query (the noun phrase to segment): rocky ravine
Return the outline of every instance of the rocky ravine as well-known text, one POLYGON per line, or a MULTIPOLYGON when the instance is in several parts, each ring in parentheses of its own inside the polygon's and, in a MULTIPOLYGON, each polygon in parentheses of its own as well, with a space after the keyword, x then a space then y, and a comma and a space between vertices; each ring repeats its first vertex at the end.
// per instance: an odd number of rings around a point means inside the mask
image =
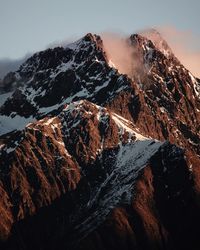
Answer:
POLYGON ((0 236, 2 249, 144 249, 198 249, 200 245, 199 236, 199 195, 200 189, 199 152, 200 148, 199 125, 200 116, 199 81, 177 60, 165 42, 163 47, 139 35, 132 35, 129 40, 129 44, 134 47, 141 64, 131 76, 121 75, 118 70, 109 65, 109 60, 104 50, 103 42, 99 36, 88 34, 82 39, 64 48, 51 49, 37 53, 27 60, 17 72, 11 73, 4 78, 1 90, 0 127, 0 163, 0 236))

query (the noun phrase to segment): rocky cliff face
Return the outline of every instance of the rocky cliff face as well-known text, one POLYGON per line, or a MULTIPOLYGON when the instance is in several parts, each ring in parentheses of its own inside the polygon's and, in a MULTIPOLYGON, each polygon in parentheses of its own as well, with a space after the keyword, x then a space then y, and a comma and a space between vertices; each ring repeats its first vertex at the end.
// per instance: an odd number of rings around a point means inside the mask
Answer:
POLYGON ((141 35, 132 35, 128 41, 129 45, 133 47, 138 59, 138 67, 128 76, 121 74, 110 63, 104 49, 103 42, 99 36, 89 34, 78 41, 63 48, 59 47, 36 53, 23 64, 17 72, 11 73, 3 79, 0 114, 0 196, 0 245, 2 249, 129 249, 198 249, 200 245, 198 235, 200 219, 199 214, 200 173, 199 168, 200 161, 199 157, 200 143, 199 125, 200 115, 199 82, 175 57, 165 41, 158 42, 152 41, 141 35))

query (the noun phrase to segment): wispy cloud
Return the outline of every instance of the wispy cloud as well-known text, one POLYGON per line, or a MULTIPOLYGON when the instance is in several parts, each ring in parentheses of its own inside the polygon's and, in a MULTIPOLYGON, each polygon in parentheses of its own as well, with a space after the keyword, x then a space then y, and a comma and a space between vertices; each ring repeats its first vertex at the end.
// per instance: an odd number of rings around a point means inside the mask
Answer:
MULTIPOLYGON (((163 26, 155 29, 160 33, 162 38, 167 42, 169 46, 172 50, 175 55, 186 68, 191 71, 193 75, 200 78, 200 36, 194 34, 190 31, 186 31, 180 30, 172 26, 163 26)), ((124 34, 108 32, 102 34, 104 45, 107 53, 109 57, 119 70, 121 72, 129 75, 133 73, 134 69, 138 70, 137 67, 140 62, 134 54, 133 48, 129 47, 126 42, 126 38, 124 34)), ((149 39, 153 40, 155 37, 151 35, 152 29, 147 29, 136 32, 146 36, 149 35, 149 39)), ((156 35, 156 39, 158 38, 156 35)))
POLYGON ((109 61, 114 64, 117 69, 122 73, 127 74, 129 75, 132 70, 132 67, 131 67, 133 59, 132 58, 132 49, 128 44, 125 37, 118 33, 111 32, 107 32, 102 34, 101 35, 101 36, 103 40, 104 47, 109 61))
POLYGON ((191 31, 184 31, 176 28, 172 26, 167 26, 165 27, 159 27, 158 30, 161 34, 163 37, 168 43, 175 55, 187 69, 189 69, 194 76, 200 77, 200 36, 196 35, 191 31))
POLYGON ((6 74, 12 71, 16 71, 20 66, 30 55, 31 54, 27 54, 25 57, 18 59, 15 60, 11 59, 0 59, 0 79, 3 79, 6 74))

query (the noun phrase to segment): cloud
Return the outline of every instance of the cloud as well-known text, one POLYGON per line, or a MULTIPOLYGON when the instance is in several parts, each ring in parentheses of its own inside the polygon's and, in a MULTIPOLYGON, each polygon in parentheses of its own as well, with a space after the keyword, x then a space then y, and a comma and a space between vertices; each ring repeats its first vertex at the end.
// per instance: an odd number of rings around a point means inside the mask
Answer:
MULTIPOLYGON (((183 31, 171 26, 164 26, 156 28, 160 34, 162 38, 166 41, 174 54, 185 67, 190 70, 193 75, 200 78, 200 36, 195 35, 190 31, 183 31)), ((124 34, 118 33, 107 32, 102 34, 101 34, 106 52, 108 57, 119 71, 119 72, 132 76, 136 71, 142 73, 142 67, 141 62, 133 48, 129 46, 127 42, 127 38, 124 34)), ((152 31, 152 29, 147 29, 136 32, 146 36, 151 40, 159 45, 159 41, 156 40, 161 38, 160 36, 152 31)))
POLYGON ((106 32, 107 33, 103 33, 101 36, 103 40, 104 48, 108 57, 108 61, 109 59, 110 63, 113 63, 115 67, 119 70, 120 73, 129 74, 131 71, 131 61, 132 63, 131 54, 131 49, 128 45, 125 38, 120 35, 121 34, 116 33, 106 32))
POLYGON ((131 77, 135 71, 139 69, 140 64, 138 56, 135 55, 135 52, 133 46, 130 46, 128 42, 128 37, 119 33, 110 32, 106 32, 101 34, 102 40, 103 40, 104 48, 110 62, 110 64, 114 64, 115 68, 117 68, 120 73, 129 75, 131 77))
MULTIPOLYGON (((200 77, 200 37, 194 34, 190 31, 183 31, 171 26, 164 26, 156 28, 164 39, 165 39, 176 56, 186 68, 190 70, 194 76, 200 77)), ((128 36, 121 33, 107 32, 103 32, 101 36, 103 40, 104 46, 109 59, 121 73, 128 74, 126 75, 132 76, 135 71, 142 70, 142 66, 139 59, 134 51, 133 47, 129 46, 127 40, 128 36)), ((2 79, 8 72, 17 70, 22 63, 28 58, 30 54, 19 60, 3 59, 0 60, 0 79, 2 79)), ((52 48, 56 46, 64 46, 76 40, 74 36, 70 38, 60 42, 55 42, 47 46, 48 48, 52 48)), ((142 30, 137 33, 145 33, 142 30)), ((156 38, 151 36, 150 39, 154 39, 156 38)), ((148 28, 144 31, 148 33, 148 28)))
POLYGON ((12 71, 16 71, 20 66, 30 55, 31 54, 27 54, 25 57, 18 59, 14 60, 10 59, 0 59, 0 79, 3 79, 6 74, 12 71))
POLYGON ((175 55, 186 68, 191 71, 191 73, 195 76, 200 78, 200 36, 196 35, 191 31, 183 31, 171 26, 166 26, 168 27, 159 27, 158 30, 162 36, 168 43, 175 55))
POLYGON ((79 39, 79 37, 77 36, 72 36, 70 37, 69 37, 60 41, 55 41, 47 45, 46 48, 47 49, 51 48, 52 49, 56 47, 65 47, 69 44, 74 42, 75 41, 79 39))

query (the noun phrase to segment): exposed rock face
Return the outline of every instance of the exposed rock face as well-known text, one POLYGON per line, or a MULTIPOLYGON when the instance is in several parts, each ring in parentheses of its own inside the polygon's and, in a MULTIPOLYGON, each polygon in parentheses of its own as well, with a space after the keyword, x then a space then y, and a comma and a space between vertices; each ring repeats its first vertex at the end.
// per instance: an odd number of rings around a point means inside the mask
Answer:
POLYGON ((102 46, 102 41, 99 36, 88 34, 84 38, 65 48, 56 48, 47 50, 36 54, 27 60, 13 76, 14 81, 22 86, 13 93, 12 99, 7 101, 1 108, 1 114, 5 115, 9 115, 14 112, 17 115, 26 117, 35 116, 41 116, 51 111, 56 110, 63 104, 82 99, 86 99, 102 104, 111 99, 120 92, 121 88, 127 90, 129 85, 127 77, 119 74, 116 69, 111 68, 108 66, 106 56, 102 46))
POLYGON ((3 86, 8 89, 1 95, 0 122, 0 248, 5 249, 78 249, 142 249, 198 249, 200 245, 198 237, 200 218, 199 214, 200 174, 199 168, 200 132, 200 99, 199 82, 175 57, 165 41, 155 43, 140 35, 131 35, 129 42, 140 61, 132 76, 121 75, 116 69, 109 66, 107 56, 104 51, 103 42, 99 36, 90 34, 65 48, 60 47, 36 53, 23 64, 18 71, 10 74, 3 79, 3 86))
POLYGON ((139 35, 132 35, 131 40, 132 44, 137 48, 138 56, 141 60, 142 69, 135 75, 133 85, 135 96, 134 94, 126 96, 126 102, 121 109, 122 102, 114 100, 111 108, 117 112, 122 114, 125 113, 129 119, 128 112, 136 124, 144 133, 160 140, 167 139, 187 149, 192 148, 199 154, 199 122, 200 116, 199 107, 200 109, 199 88, 198 81, 192 75, 172 54, 164 54, 156 48, 151 41, 139 35))
POLYGON ((182 151, 176 152, 178 158, 174 159, 168 156, 175 152, 169 145, 159 150, 152 158, 149 164, 142 172, 136 183, 135 190, 135 197, 131 205, 115 208, 104 223, 88 237, 81 242, 78 249, 96 249, 98 243, 99 249, 197 249, 199 245, 198 233, 197 231, 199 220, 199 204, 192 199, 195 195, 191 174, 184 159, 182 151))

